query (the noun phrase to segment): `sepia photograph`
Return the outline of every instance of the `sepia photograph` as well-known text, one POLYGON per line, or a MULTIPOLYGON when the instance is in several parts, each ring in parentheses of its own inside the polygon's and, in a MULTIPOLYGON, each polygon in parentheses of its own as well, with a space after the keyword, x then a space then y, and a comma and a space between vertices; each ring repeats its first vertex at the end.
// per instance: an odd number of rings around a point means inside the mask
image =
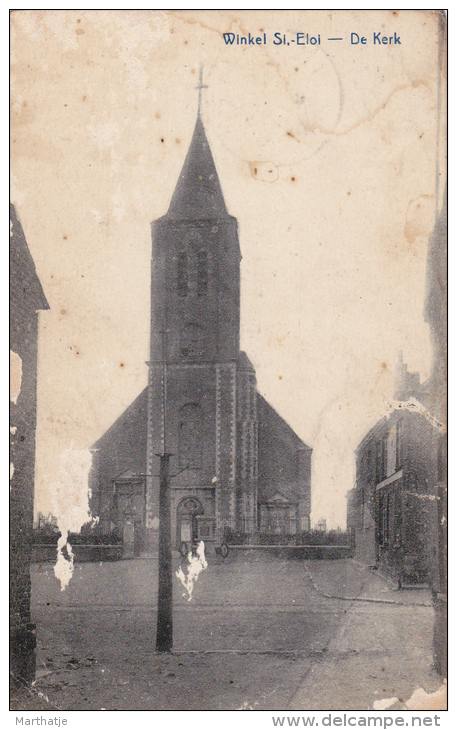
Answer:
POLYGON ((47 10, 10 11, 10 709, 22 725, 33 716, 53 725, 72 712, 268 711, 280 727, 299 715, 305 724, 340 724, 386 713, 412 712, 437 727, 447 703, 447 21, 445 10, 47 10))

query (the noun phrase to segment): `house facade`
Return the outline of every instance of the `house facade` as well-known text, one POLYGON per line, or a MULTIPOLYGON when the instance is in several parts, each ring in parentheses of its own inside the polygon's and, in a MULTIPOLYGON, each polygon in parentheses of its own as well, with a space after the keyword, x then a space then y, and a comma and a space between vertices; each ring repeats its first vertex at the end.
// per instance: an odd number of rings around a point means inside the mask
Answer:
POLYGON ((403 583, 433 583, 437 557, 437 471, 439 467, 436 445, 440 429, 422 406, 420 399, 427 402, 427 386, 419 386, 419 374, 408 372, 405 364, 399 363, 399 382, 396 395, 399 400, 399 407, 380 420, 366 435, 356 449, 356 485, 348 496, 348 529, 353 535, 356 559, 373 566, 379 564, 403 583))
MULTIPOLYGON (((427 280, 424 316, 430 327, 430 334, 433 351, 432 369, 429 387, 429 410, 445 427, 447 423, 447 184, 443 198, 443 206, 437 213, 434 227, 429 240, 427 268, 427 280)), ((435 608, 434 650, 436 668, 444 676, 447 672, 447 633, 448 617, 447 606, 448 536, 447 483, 447 429, 443 428, 437 439, 436 445, 437 461, 437 489, 438 557, 432 586, 435 608)))
POLYGON ((23 230, 14 206, 10 205, 10 450, 11 471, 10 486, 10 671, 13 684, 21 685, 33 681, 35 674, 35 627, 31 620, 30 601, 31 594, 30 567, 32 544, 33 512, 35 476, 35 440, 37 409, 37 383, 38 323, 39 311, 49 309, 23 230))

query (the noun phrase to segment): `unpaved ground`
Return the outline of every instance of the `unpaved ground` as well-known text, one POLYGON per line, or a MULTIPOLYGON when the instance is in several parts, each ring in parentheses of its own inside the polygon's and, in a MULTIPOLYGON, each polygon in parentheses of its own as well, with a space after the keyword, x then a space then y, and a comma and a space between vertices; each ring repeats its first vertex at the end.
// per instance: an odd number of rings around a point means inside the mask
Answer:
MULTIPOLYGON (((155 655, 157 560, 148 558, 113 563, 77 565, 69 587, 61 593, 51 565, 33 566, 33 608, 38 634, 38 677, 33 689, 37 703, 64 710, 167 710, 228 710, 243 709, 266 710, 371 709, 376 699, 398 697, 397 710, 418 686, 430 691, 439 688, 440 680, 432 668, 431 643, 433 612, 428 591, 398 591, 380 576, 347 560, 327 561, 285 560, 255 553, 248 554, 231 553, 227 560, 211 556, 208 567, 200 576, 190 603, 176 579, 174 586, 174 649, 171 655, 155 655)), ((33 703, 33 698, 19 702, 33 703)))

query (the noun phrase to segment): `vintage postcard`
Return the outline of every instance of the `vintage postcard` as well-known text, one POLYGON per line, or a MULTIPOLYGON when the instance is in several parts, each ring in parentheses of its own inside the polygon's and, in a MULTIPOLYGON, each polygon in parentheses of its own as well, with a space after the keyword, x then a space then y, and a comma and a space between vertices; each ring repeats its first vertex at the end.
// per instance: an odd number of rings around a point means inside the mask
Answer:
POLYGON ((447 139, 446 12, 433 10, 74 10, 13 10, 11 18, 11 707, 18 715, 29 709, 56 725, 69 711, 271 711, 277 725, 293 716, 326 717, 328 726, 369 713, 428 710, 436 725, 446 705, 447 643, 446 355, 447 139))

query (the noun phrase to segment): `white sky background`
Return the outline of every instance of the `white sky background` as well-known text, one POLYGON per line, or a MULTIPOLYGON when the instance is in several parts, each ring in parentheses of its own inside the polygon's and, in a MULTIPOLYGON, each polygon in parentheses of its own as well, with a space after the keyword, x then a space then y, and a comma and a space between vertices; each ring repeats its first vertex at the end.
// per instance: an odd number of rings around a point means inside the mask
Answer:
POLYGON ((90 447, 146 385, 149 340, 150 222, 166 212, 190 142, 196 116, 199 63, 205 65, 202 115, 229 212, 238 219, 242 256, 241 345, 256 366, 259 390, 313 449, 312 522, 324 516, 329 527, 346 524, 345 494, 354 482, 354 448, 393 396, 393 377, 399 349, 410 369, 429 377, 431 353, 428 326, 422 321, 427 239, 434 223, 437 122, 437 20, 431 11, 390 11, 66 11, 16 11, 12 17, 12 195, 51 310, 40 314, 36 511, 50 512, 50 484, 56 480, 62 450, 90 447), (274 32, 321 34, 322 46, 224 46, 222 32, 259 34, 262 27, 271 41, 274 32), (372 46, 371 40, 374 32, 401 36, 402 46, 372 46), (368 37, 367 46, 350 46, 348 38, 352 31, 368 37), (328 42, 325 38, 343 36, 344 42, 328 42))

